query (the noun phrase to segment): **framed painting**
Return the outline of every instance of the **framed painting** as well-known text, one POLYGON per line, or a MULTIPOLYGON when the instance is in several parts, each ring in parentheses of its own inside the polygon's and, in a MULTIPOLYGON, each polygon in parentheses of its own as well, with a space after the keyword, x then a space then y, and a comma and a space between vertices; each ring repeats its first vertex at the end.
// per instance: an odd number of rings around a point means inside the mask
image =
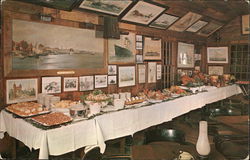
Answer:
POLYGON ((143 63, 143 55, 136 55, 136 63, 143 63))
POLYGON ((194 66, 194 46, 193 44, 189 44, 180 42, 178 42, 178 52, 177 63, 177 67, 182 68, 193 68, 194 66))
POLYGON ((224 73, 224 67, 222 66, 208 66, 208 74, 211 75, 223 75, 224 73))
POLYGON ((18 0, 21 1, 34 4, 43 6, 51 8, 53 8, 57 9, 70 11, 79 4, 82 0, 18 0))
POLYGON ((162 65, 161 64, 157 64, 157 71, 156 74, 157 72, 156 78, 157 76, 157 80, 160 80, 162 76, 162 65))
POLYGON ((64 77, 63 87, 63 91, 65 92, 74 91, 78 91, 78 77, 64 77))
POLYGON ((143 36, 141 35, 136 35, 136 42, 142 42, 143 40, 143 36))
POLYGON ((242 34, 250 34, 250 27, 249 24, 250 26, 249 20, 250 22, 249 18, 250 20, 250 15, 243 15, 242 18, 242 34))
POLYGON ((93 0, 85 0, 80 4, 79 8, 81 9, 85 9, 97 12, 99 12, 112 15, 118 16, 134 1, 130 0, 97 0, 99 1, 93 0))
POLYGON ((224 25, 217 23, 219 22, 211 22, 209 23, 200 30, 197 34, 203 36, 209 36, 223 26, 224 25))
POLYGON ((171 30, 177 31, 179 32, 183 32, 185 30, 201 18, 202 16, 199 14, 191 12, 188 12, 187 14, 182 17, 170 27, 168 28, 171 30))
POLYGON ((149 3, 144 1, 139 1, 120 19, 127 22, 140 24, 144 25, 148 25, 151 22, 161 14, 167 9, 165 6, 159 6, 161 5, 154 3, 153 5, 153 2, 149 3))
POLYGON ((118 76, 119 87, 121 87, 134 86, 135 84, 135 66, 119 66, 119 78, 118 76))
POLYGON ((107 75, 95 75, 95 88, 103 88, 107 87, 107 85, 108 79, 106 78, 108 78, 107 75))
POLYGON ((166 29, 175 22, 179 19, 179 17, 167 14, 163 14, 154 21, 150 24, 150 28, 151 27, 162 29, 166 29))
POLYGON ((127 34, 120 35, 120 39, 108 39, 108 43, 109 61, 110 64, 118 64, 135 63, 135 55, 136 51, 135 46, 135 33, 130 32, 127 34))
POLYGON ((156 83, 156 73, 157 67, 156 69, 157 65, 156 62, 149 62, 148 65, 148 83, 156 83))
POLYGON ((50 94, 51 93, 61 93, 61 77, 42 77, 42 93, 50 94))
POLYGON ((208 22, 200 20, 199 21, 195 23, 186 30, 186 31, 191 32, 196 32, 206 25, 208 24, 208 22))
POLYGON ((138 83, 145 83, 146 81, 146 65, 142 64, 139 64, 137 68, 138 68, 138 83))
POLYGON ((207 62, 210 63, 228 63, 228 47, 207 47, 207 62))
POLYGON ((37 100, 38 88, 38 81, 35 77, 34 79, 16 79, 6 80, 6 103, 9 104, 23 102, 29 101, 33 101, 37 100))
POLYGON ((117 82, 117 77, 115 76, 108 76, 108 84, 111 85, 118 83, 117 82))
POLYGON ((117 65, 108 65, 108 75, 116 75, 117 73, 117 65))
POLYGON ((78 90, 83 91, 89 91, 94 89, 94 76, 80 76, 79 79, 79 87, 80 89, 78 90))
POLYGON ((144 41, 143 56, 144 60, 161 60, 161 39, 154 39, 150 37, 145 37, 144 41))

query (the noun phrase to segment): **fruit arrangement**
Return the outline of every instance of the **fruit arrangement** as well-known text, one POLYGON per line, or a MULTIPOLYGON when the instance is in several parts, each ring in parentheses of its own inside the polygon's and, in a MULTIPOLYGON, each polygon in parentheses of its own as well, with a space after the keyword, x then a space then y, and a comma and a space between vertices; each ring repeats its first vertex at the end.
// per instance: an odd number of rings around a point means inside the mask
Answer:
POLYGON ((185 95, 188 93, 186 91, 177 86, 171 86, 169 90, 170 90, 171 93, 178 94, 185 95))
POLYGON ((138 94, 141 96, 146 96, 148 100, 149 99, 159 100, 163 100, 167 98, 168 98, 168 96, 164 94, 159 90, 155 91, 146 89, 143 91, 143 93, 138 94))

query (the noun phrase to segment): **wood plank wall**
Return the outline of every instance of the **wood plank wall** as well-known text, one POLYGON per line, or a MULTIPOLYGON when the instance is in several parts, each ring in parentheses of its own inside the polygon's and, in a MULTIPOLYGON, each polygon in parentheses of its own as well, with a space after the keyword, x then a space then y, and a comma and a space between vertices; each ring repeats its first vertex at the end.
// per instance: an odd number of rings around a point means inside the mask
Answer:
MULTIPOLYGON (((8 16, 25 16, 23 17, 29 20, 32 21, 34 20, 29 18, 40 13, 46 14, 50 14, 54 18, 56 22, 60 23, 64 23, 68 24, 75 25, 79 24, 80 22, 84 22, 96 24, 100 25, 100 20, 99 15, 92 13, 82 12, 75 10, 71 12, 64 11, 42 7, 30 4, 23 3, 19 2, 10 1, 3 4, 3 20, 8 19, 8 16)), ((120 29, 133 32, 144 35, 148 36, 152 36, 161 38, 163 42, 168 41, 173 43, 173 58, 172 60, 174 65, 176 68, 177 41, 178 42, 192 43, 196 45, 201 46, 202 50, 202 57, 204 57, 204 53, 206 45, 206 38, 189 33, 181 33, 173 31, 168 31, 150 28, 148 27, 134 25, 122 23, 119 24, 120 29)), ((129 91, 135 94, 142 90, 146 88, 152 88, 150 89, 161 88, 161 80, 154 84, 136 84, 136 86, 120 88, 118 88, 118 85, 111 85, 106 88, 102 89, 104 91, 108 93, 112 93, 129 91)), ((5 84, 7 79, 14 79, 19 77, 26 78, 33 78, 31 77, 21 76, 25 74, 21 72, 14 74, 5 74, 1 83, 3 87, 0 94, 0 98, 4 99, 5 104, 5 92, 6 86, 5 84)), ((84 92, 67 92, 59 94, 62 99, 69 99, 78 100, 80 96, 84 92)), ((36 73, 35 77, 41 80, 41 77, 47 75, 52 71, 45 71, 36 73)), ((6 30, 3 31, 8 33, 2 33, 6 36, 2 36, 4 41, 11 38, 11 34, 9 34, 10 31, 6 30)), ((103 69, 100 74, 107 74, 107 67, 104 71, 103 69)), ((11 48, 11 44, 7 43, 3 44, 11 48)), ((75 74, 66 76, 79 76, 82 74, 75 74)), ((8 71, 8 65, 5 64, 5 71, 8 71)), ((1 55, 6 54, 2 46, 2 51, 3 51, 1 55)), ((41 83, 39 86, 39 92, 41 92, 41 83)), ((55 74, 55 71, 53 76, 61 76, 55 74)), ((10 26, 5 26, 5 23, 3 27, 12 27, 10 26)), ((157 63, 161 63, 161 61, 157 61, 157 63)), ((1 63, 1 67, 3 67, 3 64, 1 63)), ((53 75, 52 73, 48 75, 53 75)), ((107 64, 107 60, 105 63, 107 64)))

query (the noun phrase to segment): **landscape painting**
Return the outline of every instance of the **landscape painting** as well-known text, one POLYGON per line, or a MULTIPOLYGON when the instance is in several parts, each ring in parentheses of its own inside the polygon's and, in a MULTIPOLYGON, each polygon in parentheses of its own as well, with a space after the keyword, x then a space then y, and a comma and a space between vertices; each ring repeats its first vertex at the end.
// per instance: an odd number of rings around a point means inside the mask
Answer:
POLYGON ((145 60, 161 60, 161 39, 153 39, 149 37, 145 37, 144 43, 143 54, 144 57, 142 58, 145 60))
POLYGON ((109 59, 109 63, 111 64, 128 63, 135 63, 135 55, 136 51, 135 46, 135 33, 129 32, 129 34, 120 35, 120 39, 109 39, 108 42, 109 59))
POLYGON ((80 90, 81 91, 87 91, 95 89, 94 88, 94 76, 83 76, 79 77, 80 84, 79 82, 80 88, 79 86, 80 90))
POLYGON ((166 10, 166 8, 162 7, 152 4, 142 1, 138 1, 133 7, 133 8, 128 11, 126 15, 122 18, 122 20, 134 23, 138 23, 140 24, 147 25, 158 16, 166 10))
POLYGON ((12 48, 12 70, 39 70, 62 69, 77 69, 104 68, 104 38, 95 38, 95 31, 93 30, 70 27, 32 22, 14 19, 13 21, 12 48))
POLYGON ((177 20, 180 18, 178 17, 167 14, 163 14, 149 25, 151 26, 149 27, 153 27, 162 29, 166 29, 167 28, 177 20))
POLYGON ((79 8, 81 8, 95 11, 109 14, 119 16, 132 2, 132 0, 125 0, 127 1, 121 0, 85 0, 80 4, 79 8))
POLYGON ((119 69, 119 87, 134 86, 135 84, 135 66, 120 66, 119 69))
POLYGON ((7 104, 17 103, 20 102, 33 101, 37 100, 37 95, 38 91, 37 88, 38 82, 37 84, 37 79, 14 79, 12 80, 7 80, 6 83, 6 92, 7 104))

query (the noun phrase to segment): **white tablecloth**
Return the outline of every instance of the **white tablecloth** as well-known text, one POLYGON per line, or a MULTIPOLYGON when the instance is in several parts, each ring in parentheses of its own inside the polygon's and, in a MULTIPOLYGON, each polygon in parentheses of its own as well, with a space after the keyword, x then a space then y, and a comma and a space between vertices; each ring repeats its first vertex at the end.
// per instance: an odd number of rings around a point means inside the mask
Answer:
POLYGON ((85 146, 92 146, 99 145, 103 153, 105 149, 105 141, 108 140, 131 135, 139 131, 154 125, 169 121, 176 117, 195 109, 201 108, 207 104, 215 102, 237 94, 241 93, 240 89, 237 85, 227 86, 228 87, 217 88, 209 87, 207 92, 205 92, 189 96, 182 97, 174 100, 135 109, 121 110, 122 111, 113 112, 97 116, 93 119, 78 122, 59 128, 47 130, 42 130, 33 126, 22 119, 17 118, 13 118, 12 114, 7 113, 6 111, 2 111, 0 115, 0 131, 7 132, 13 137, 21 141, 30 148, 40 149, 39 156, 40 159, 48 159, 48 155, 59 155, 70 152, 85 146))

